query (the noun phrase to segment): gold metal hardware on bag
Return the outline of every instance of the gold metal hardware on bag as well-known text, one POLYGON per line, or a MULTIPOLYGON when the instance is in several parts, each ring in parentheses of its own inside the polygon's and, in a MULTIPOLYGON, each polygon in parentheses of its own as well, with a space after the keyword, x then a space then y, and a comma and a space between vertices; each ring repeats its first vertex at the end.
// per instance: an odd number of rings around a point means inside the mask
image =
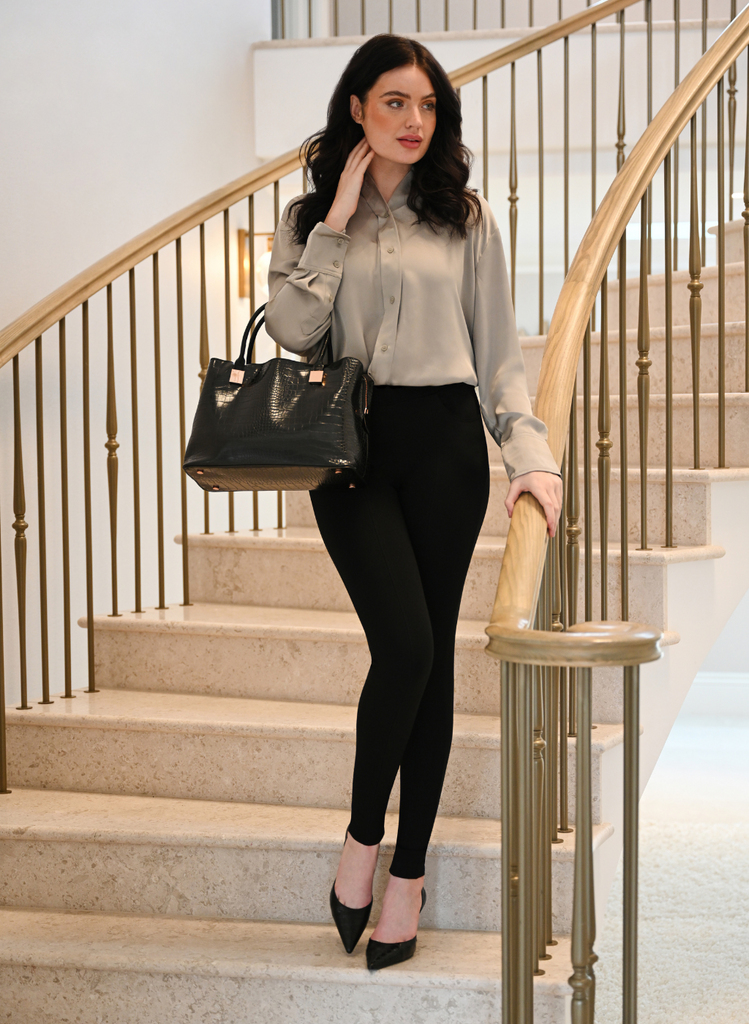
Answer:
POLYGON ((237 384, 241 385, 244 381, 245 375, 245 371, 236 369, 232 369, 230 376, 230 383, 237 384))
POLYGON ((314 384, 325 384, 325 371, 313 369, 309 374, 309 383, 314 384))

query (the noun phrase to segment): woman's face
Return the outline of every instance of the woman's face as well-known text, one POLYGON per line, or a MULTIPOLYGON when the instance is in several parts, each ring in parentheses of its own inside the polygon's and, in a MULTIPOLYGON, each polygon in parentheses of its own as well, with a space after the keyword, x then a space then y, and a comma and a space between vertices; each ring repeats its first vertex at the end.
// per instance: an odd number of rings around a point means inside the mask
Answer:
POLYGON ((412 65, 406 65, 381 75, 370 90, 363 106, 357 96, 351 96, 351 112, 353 119, 362 125, 368 144, 380 159, 411 166, 422 158, 429 147, 436 125, 436 101, 432 83, 422 69, 412 65))

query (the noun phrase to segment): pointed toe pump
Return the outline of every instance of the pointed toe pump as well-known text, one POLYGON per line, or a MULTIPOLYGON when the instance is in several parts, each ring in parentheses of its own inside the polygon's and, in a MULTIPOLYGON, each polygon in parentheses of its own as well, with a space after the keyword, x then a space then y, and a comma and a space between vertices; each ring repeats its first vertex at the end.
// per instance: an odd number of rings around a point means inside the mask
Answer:
MULTIPOLYGON (((393 943, 385 943, 370 939, 367 945, 366 954, 367 966, 370 971, 374 971, 400 963, 412 958, 415 952, 417 937, 415 936, 409 940, 393 943)), ((426 892, 422 887, 420 913, 426 902, 426 892)))
POLYGON ((372 907, 372 901, 366 906, 362 908, 348 908, 339 900, 335 891, 335 881, 330 891, 330 907, 333 919, 346 952, 351 955, 367 925, 372 907))

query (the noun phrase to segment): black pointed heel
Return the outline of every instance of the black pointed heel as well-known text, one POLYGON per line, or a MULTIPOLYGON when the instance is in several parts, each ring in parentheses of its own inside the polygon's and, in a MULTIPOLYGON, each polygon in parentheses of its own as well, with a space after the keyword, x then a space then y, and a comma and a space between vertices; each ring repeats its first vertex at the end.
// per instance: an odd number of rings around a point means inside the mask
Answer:
MULTIPOLYGON (((370 939, 367 945, 366 954, 367 966, 370 971, 374 971, 400 963, 412 958, 415 952, 417 937, 415 936, 411 939, 394 943, 385 943, 370 939)), ((426 902, 426 890, 422 888, 422 898, 420 913, 426 902)))
POLYGON ((366 906, 362 908, 348 908, 339 900, 335 891, 335 881, 330 891, 330 907, 333 919, 346 952, 350 955, 355 948, 368 923, 372 906, 372 901, 366 906))

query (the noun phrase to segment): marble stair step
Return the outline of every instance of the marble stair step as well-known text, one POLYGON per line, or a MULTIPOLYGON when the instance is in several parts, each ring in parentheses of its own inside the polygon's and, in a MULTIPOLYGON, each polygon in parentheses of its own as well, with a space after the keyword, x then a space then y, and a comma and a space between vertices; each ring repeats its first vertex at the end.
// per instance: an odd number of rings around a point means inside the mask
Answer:
MULTIPOLYGON (((220 695, 284 701, 304 701, 356 705, 371 662, 364 633, 355 612, 197 603, 187 607, 177 605, 164 610, 149 609, 141 613, 127 613, 118 618, 96 615, 94 632, 97 685, 101 687, 220 695)), ((494 715, 499 713, 499 662, 484 653, 486 621, 459 621, 456 648, 456 712, 494 715)))
MULTIPOLYGON (((725 323, 726 389, 732 392, 743 392, 745 380, 745 323, 741 321, 725 323)), ((691 332, 689 324, 673 326, 672 335, 672 379, 674 393, 692 393, 692 355, 691 332)), ((700 363, 700 392, 718 392, 718 324, 703 321, 701 328, 700 363)), ((653 327, 650 336, 650 357, 652 364, 649 369, 653 390, 665 392, 666 371, 665 362, 665 327, 653 327)), ((536 393, 546 336, 531 336, 521 339, 529 388, 532 394, 536 393)), ((619 352, 618 325, 609 319, 608 341, 610 393, 619 394, 619 352)), ((637 333, 636 325, 627 330, 627 392, 637 394, 638 360, 637 333)), ((600 331, 595 331, 591 339, 591 387, 594 394, 598 394, 600 371, 600 331)), ((578 374, 578 386, 582 394, 583 382, 582 357, 578 374)))
MULTIPOLYGON (((673 475, 673 539, 675 544, 688 546, 709 544, 711 539, 710 504, 710 489, 713 483, 749 477, 749 470, 706 470, 676 469, 673 475)), ((482 536, 506 537, 510 523, 504 504, 509 484, 504 466, 492 465, 490 499, 482 529, 482 536)), ((648 526, 650 542, 659 546, 665 544, 665 530, 666 476, 664 468, 653 467, 648 470, 648 526)), ((316 527, 308 492, 286 492, 286 520, 289 527, 316 527)), ((628 534, 631 544, 639 543, 640 501, 640 468, 630 467, 628 471, 628 534)), ((609 541, 619 541, 621 534, 619 513, 621 472, 618 465, 610 468, 609 517, 609 541)), ((600 527, 598 481, 598 450, 594 447, 592 463, 593 503, 593 540, 600 540, 600 527)), ((580 468, 579 486, 581 495, 585 476, 580 468)))
MULTIPOLYGON (((139 1024, 192 1024, 196 1022, 262 1022, 266 1024, 346 1024, 368 1020, 399 1024, 495 1024, 501 1013, 501 939, 496 933, 420 929, 416 956, 404 964, 370 975, 364 963, 365 935, 352 956, 345 955, 333 925, 211 920, 12 909, 0 910, 0 980, 5 1008, 13 1007, 12 1024, 135 1022, 139 1024)), ((535 1024, 561 1024, 569 1019, 570 948, 567 939, 561 939, 544 965, 545 975, 534 980, 535 1024)))
MULTIPOLYGON (((55 791, 17 789, 4 800, 0 832, 3 869, 0 879, 0 906, 301 922, 327 924, 331 920, 327 897, 335 875, 349 814, 344 810, 55 791)), ((430 897, 421 917, 423 927, 500 931, 501 825, 495 820, 438 817, 427 857, 426 887, 430 897)), ((571 932, 574 841, 573 832, 552 848, 555 935, 571 932)), ((375 882, 374 922, 379 912, 397 832, 397 816, 388 813, 375 882)), ((597 825, 593 836, 596 849, 614 833, 612 825, 597 825)))
MULTIPOLYGON (((191 594, 194 601, 205 604, 218 603, 348 611, 353 610, 349 599, 316 529, 309 527, 295 527, 284 530, 241 531, 234 534, 190 535, 191 594)), ((670 550, 654 546, 652 550, 642 551, 629 545, 630 619, 669 630, 666 599, 669 567, 674 564, 723 557, 724 549, 715 545, 683 546, 670 550)), ((464 590, 461 615, 464 619, 489 622, 506 538, 480 536, 464 590)), ((612 610, 619 598, 620 553, 616 544, 610 544, 608 552, 608 582, 612 610)), ((600 579, 600 548, 594 544, 592 551, 594 584, 600 579)))
MULTIPOLYGON (((346 809, 349 805, 354 753, 356 708, 351 706, 256 700, 227 697, 103 689, 96 694, 78 690, 74 700, 36 706, 30 711, 7 708, 8 779, 10 787, 37 788, 346 809)), ((439 813, 452 816, 500 818, 500 725, 497 716, 456 714, 453 745, 439 813)), ((602 724, 594 731, 593 804, 594 822, 601 822, 601 767, 605 755, 621 743, 622 725, 602 724)), ((389 809, 398 809, 398 786, 396 781, 389 809)), ((574 778, 574 746, 569 747, 570 772, 574 778)))

